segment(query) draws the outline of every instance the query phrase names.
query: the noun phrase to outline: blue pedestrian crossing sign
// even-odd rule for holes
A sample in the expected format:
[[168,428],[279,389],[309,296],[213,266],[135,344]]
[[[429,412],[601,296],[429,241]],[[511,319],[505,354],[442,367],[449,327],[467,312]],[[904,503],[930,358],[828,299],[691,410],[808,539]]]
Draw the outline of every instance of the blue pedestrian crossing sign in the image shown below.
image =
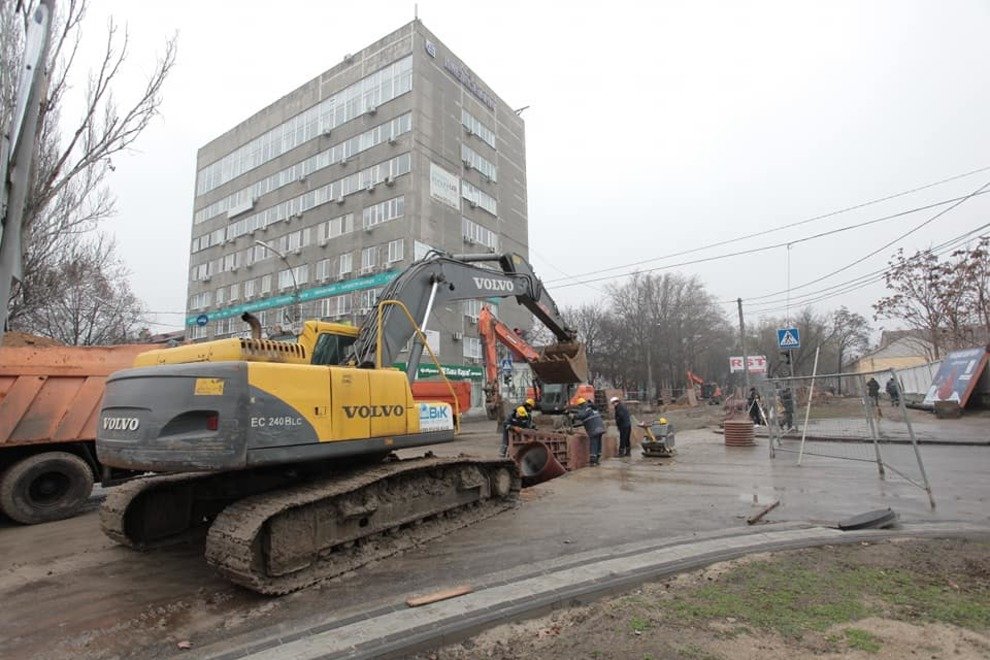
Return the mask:
[[503,358],[500,363],[500,367],[503,372],[511,372],[513,364],[511,358]]
[[778,344],[779,348],[785,350],[792,350],[800,348],[800,336],[797,327],[781,328],[777,330]]

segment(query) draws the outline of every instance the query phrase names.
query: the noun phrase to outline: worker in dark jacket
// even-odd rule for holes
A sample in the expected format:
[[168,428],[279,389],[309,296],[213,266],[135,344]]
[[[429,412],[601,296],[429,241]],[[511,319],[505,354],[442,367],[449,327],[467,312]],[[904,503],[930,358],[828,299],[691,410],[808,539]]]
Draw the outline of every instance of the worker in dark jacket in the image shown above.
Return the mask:
[[873,376],[867,381],[866,385],[869,397],[875,406],[879,406],[879,398],[880,384]]
[[606,429],[600,413],[583,398],[579,397],[576,402],[578,407],[574,412],[574,419],[582,424],[590,442],[590,465],[595,466],[599,464],[601,453],[601,441]]
[[610,402],[614,407],[615,422],[619,433],[619,441],[618,456],[622,457],[631,455],[631,446],[630,442],[632,425],[631,420],[631,416],[625,404],[617,397],[611,397]]
[[532,417],[528,412],[524,406],[518,406],[505,421],[503,429],[501,446],[499,456],[506,457],[508,452],[509,436],[510,429],[526,429],[534,427]]
[[899,389],[898,384],[892,376],[888,381],[885,388],[887,393],[890,397],[892,406],[896,407],[899,403]]

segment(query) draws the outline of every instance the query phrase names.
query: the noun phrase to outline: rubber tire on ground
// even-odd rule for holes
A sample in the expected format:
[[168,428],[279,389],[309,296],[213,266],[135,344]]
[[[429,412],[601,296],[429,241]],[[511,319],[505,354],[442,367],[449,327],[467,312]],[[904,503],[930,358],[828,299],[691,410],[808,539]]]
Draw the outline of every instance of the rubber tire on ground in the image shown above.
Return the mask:
[[[67,518],[75,515],[89,498],[93,487],[93,474],[88,464],[81,458],[71,453],[58,451],[31,455],[13,464],[0,477],[0,510],[15,521],[24,524],[33,524]],[[55,491],[48,501],[43,501],[32,492],[32,483],[36,488],[44,484],[39,480],[47,475],[49,480],[47,485],[55,487]],[[53,485],[51,478],[59,482]]]

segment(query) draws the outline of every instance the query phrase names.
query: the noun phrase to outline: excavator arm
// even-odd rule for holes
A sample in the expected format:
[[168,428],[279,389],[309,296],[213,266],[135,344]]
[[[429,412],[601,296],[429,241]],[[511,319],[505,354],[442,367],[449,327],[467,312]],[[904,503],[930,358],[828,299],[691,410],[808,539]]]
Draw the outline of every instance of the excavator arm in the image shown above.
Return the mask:
[[[556,305],[527,261],[517,254],[480,254],[454,255],[432,252],[402,273],[385,288],[379,298],[379,303],[362,326],[348,361],[364,368],[392,364],[415,331],[404,311],[397,305],[386,303],[391,300],[402,303],[420,329],[427,326],[432,309],[436,306],[455,301],[496,298],[514,298],[531,312],[553,332],[559,343],[544,350],[534,363],[545,364],[550,373],[548,382],[577,382],[587,378],[587,360],[582,346],[576,342],[577,332],[566,325]],[[408,361],[407,376],[412,381],[419,365],[423,348],[421,342],[414,342]],[[379,338],[379,320],[381,324],[381,334]]]
[[478,322],[479,334],[481,339],[485,368],[485,381],[484,390],[486,398],[486,409],[489,419],[500,419],[503,415],[498,375],[497,342],[501,342],[517,357],[532,365],[539,362],[541,354],[504,323],[497,319],[486,304],[481,310]]

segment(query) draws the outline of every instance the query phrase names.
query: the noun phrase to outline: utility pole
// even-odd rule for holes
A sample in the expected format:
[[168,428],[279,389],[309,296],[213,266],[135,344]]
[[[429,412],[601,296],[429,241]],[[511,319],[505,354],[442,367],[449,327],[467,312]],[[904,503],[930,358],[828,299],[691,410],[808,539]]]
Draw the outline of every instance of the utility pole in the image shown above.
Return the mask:
[[21,65],[19,85],[9,126],[4,126],[0,144],[0,344],[6,327],[9,299],[14,279],[20,280],[22,276],[23,239],[22,234],[23,215],[27,201],[30,175],[37,154],[38,126],[40,111],[48,80],[45,67],[51,31],[54,0],[42,0],[29,17],[27,26],[24,61]]
[[740,339],[742,352],[745,390],[748,393],[750,386],[748,364],[748,357],[746,349],[745,332],[742,303],[741,297],[737,299],[739,321],[740,333]]
[[277,256],[287,267],[293,283],[294,296],[293,294],[294,302],[290,322],[294,325],[301,318],[300,309],[300,293],[293,268],[284,254],[266,242],[259,240],[255,240],[254,244],[264,248]]

